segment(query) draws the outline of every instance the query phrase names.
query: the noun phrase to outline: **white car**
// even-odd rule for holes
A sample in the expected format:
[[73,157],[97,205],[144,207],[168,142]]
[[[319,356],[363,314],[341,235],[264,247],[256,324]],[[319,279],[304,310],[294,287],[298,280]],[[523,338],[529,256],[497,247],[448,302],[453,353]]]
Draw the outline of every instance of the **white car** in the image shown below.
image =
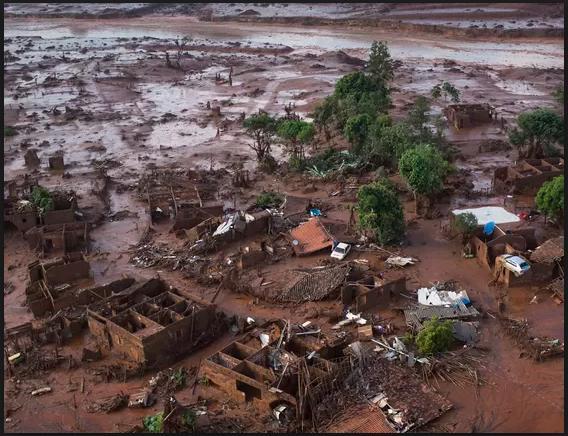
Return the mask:
[[514,273],[517,277],[524,274],[530,269],[530,265],[527,260],[520,256],[507,254],[502,256],[504,263],[504,267],[508,269]]
[[350,252],[351,246],[350,244],[342,243],[338,243],[336,247],[332,250],[331,257],[339,260],[343,260],[347,255]]

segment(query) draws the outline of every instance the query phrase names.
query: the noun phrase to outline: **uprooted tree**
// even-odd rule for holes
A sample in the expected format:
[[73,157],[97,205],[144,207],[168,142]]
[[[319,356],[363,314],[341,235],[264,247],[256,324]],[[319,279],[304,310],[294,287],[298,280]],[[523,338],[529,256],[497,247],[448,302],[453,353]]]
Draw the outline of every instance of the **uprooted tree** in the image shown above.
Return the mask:
[[270,116],[266,113],[261,113],[252,115],[244,120],[243,125],[246,130],[247,135],[251,137],[254,141],[252,145],[248,146],[255,151],[258,161],[262,162],[267,159],[271,158],[270,152],[276,131],[276,127],[277,123],[275,119]]
[[564,120],[560,115],[549,109],[540,108],[533,111],[523,113],[518,116],[517,121],[518,127],[514,128],[509,134],[509,141],[519,149],[519,157],[524,158],[541,158],[545,156],[554,154],[555,146],[563,143],[564,131]]
[[544,183],[537,193],[535,201],[538,209],[546,216],[557,220],[563,223],[564,211],[564,176],[562,175]]
[[382,245],[386,245],[398,243],[402,239],[405,230],[403,210],[400,201],[392,183],[384,179],[360,187],[357,194],[357,203],[356,210],[358,214],[359,224],[362,229],[372,232],[375,240]]
[[417,195],[420,195],[429,200],[436,194],[442,190],[444,181],[446,176],[450,170],[450,165],[443,157],[439,150],[431,145],[427,144],[422,144],[408,150],[402,155],[399,161],[399,169],[400,173],[414,194],[415,202],[417,202]]

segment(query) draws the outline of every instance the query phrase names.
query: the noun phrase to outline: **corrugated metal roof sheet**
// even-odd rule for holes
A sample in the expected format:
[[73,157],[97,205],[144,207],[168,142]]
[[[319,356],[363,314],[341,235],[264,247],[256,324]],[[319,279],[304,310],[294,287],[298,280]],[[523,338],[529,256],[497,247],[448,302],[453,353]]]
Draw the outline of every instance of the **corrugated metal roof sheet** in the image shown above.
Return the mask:
[[[292,240],[292,246],[296,255],[303,255],[313,253],[332,246],[333,238],[325,228],[319,218],[315,217],[293,229],[289,232]],[[295,240],[299,242],[296,245],[293,241]]]

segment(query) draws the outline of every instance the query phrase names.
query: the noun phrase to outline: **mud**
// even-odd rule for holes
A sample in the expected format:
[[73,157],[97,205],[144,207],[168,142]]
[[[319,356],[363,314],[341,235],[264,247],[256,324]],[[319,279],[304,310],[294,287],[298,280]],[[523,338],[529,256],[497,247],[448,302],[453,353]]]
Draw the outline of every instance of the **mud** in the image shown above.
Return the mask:
[[[426,95],[434,84],[446,79],[461,89],[464,102],[490,102],[507,121],[529,108],[556,105],[550,93],[564,82],[563,42],[556,33],[560,28],[554,4],[538,9],[530,5],[468,6],[475,14],[464,25],[455,17],[463,12],[463,5],[440,7],[424,20],[444,20],[444,37],[420,24],[423,33],[400,34],[402,27],[362,28],[349,21],[370,14],[362,5],[315,5],[308,13],[322,20],[306,19],[297,5],[247,6],[212,5],[211,22],[200,22],[192,5],[171,7],[168,13],[187,13],[190,17],[166,16],[162,5],[115,5],[87,11],[76,5],[44,6],[39,20],[25,5],[5,5],[5,49],[18,59],[7,60],[4,72],[4,121],[19,133],[4,140],[4,180],[19,178],[28,171],[23,157],[27,148],[36,148],[41,163],[34,173],[44,187],[72,187],[77,193],[80,208],[93,223],[89,259],[96,281],[109,281],[127,274],[149,279],[157,274],[175,287],[207,300],[216,295],[216,289],[169,268],[138,268],[128,260],[150,223],[145,204],[135,193],[141,173],[152,167],[219,169],[238,164],[251,171],[250,187],[223,191],[225,207],[246,208],[258,193],[271,189],[298,198],[299,203],[320,199],[326,203],[327,223],[337,235],[351,237],[345,228],[353,191],[331,197],[341,186],[366,183],[366,175],[342,184],[259,172],[238,118],[244,113],[248,115],[259,110],[282,114],[284,105],[294,101],[297,113],[306,117],[319,100],[330,93],[337,78],[358,68],[354,59],[365,59],[373,39],[386,40],[394,58],[403,62],[396,75],[393,97],[395,119],[405,116],[415,95]],[[477,391],[443,384],[437,388],[454,404],[454,409],[437,420],[436,424],[455,431],[563,431],[563,367],[560,359],[539,363],[519,357],[520,351],[500,329],[497,321],[488,315],[481,324],[481,344],[489,349],[483,376],[489,382]],[[164,408],[161,402],[147,409],[126,408],[107,414],[88,413],[87,403],[142,388],[155,371],[123,382],[100,383],[91,370],[102,363],[84,362],[69,370],[64,364],[36,378],[5,379],[6,430],[20,432],[123,431]],[[410,194],[404,208],[410,225],[404,254],[421,260],[406,271],[409,290],[436,280],[455,279],[463,285],[478,308],[497,313],[499,290],[489,286],[490,276],[474,259],[462,259],[460,242],[447,239],[441,230],[442,219],[415,219]],[[494,167],[509,165],[517,159],[513,150],[478,151],[484,141],[505,139],[505,132],[494,124],[459,132],[448,128],[446,136],[460,152],[456,164],[476,192],[488,189]],[[301,305],[271,303],[224,289],[215,300],[218,309],[232,315],[285,319],[298,322],[318,320],[328,332],[332,325],[324,314],[337,309],[337,301],[308,302]],[[34,319],[25,304],[26,265],[36,256],[16,231],[4,233],[4,326],[12,327]],[[528,319],[536,335],[563,337],[563,308],[538,288],[509,289],[505,304],[507,316]],[[228,402],[211,387],[199,385],[176,392],[176,398],[186,404],[199,398],[210,398],[209,413],[238,420],[241,431],[268,428],[251,412]],[[258,273],[267,275],[323,265],[328,254],[317,254],[260,266]],[[444,216],[450,208],[476,204],[503,204],[503,197],[487,193],[471,199],[460,193],[440,201],[439,208]],[[174,364],[191,368],[234,340],[230,333]],[[165,66],[164,50],[175,60],[174,39],[186,34],[193,36],[182,62],[183,71]],[[380,14],[415,26],[412,5],[381,5]],[[518,40],[503,40],[500,33],[458,28],[471,25],[470,20],[484,20],[489,28],[514,20],[509,27]],[[377,252],[352,252],[350,260],[361,259],[394,280],[399,272],[387,270]],[[185,243],[161,223],[149,239],[174,249]],[[81,351],[90,339],[86,333],[60,348],[61,355],[72,355],[80,362]],[[218,263],[256,239],[229,242],[211,257]],[[47,170],[48,157],[61,150],[66,154],[64,175]],[[523,30],[530,19],[550,23],[552,29]],[[100,167],[110,176],[106,197],[100,195]],[[44,396],[30,397],[31,390],[48,385],[54,390]],[[230,186],[230,175],[211,174],[222,186]],[[239,16],[239,23],[232,20],[247,9],[258,10],[260,15]],[[542,241],[552,231],[540,222]],[[439,114],[446,102],[438,101],[431,110]],[[329,145],[346,146],[340,138],[332,138]],[[226,82],[231,66],[234,70],[232,87]],[[399,318],[392,323],[403,333],[403,323]],[[281,160],[282,152],[276,145],[272,153]],[[220,107],[220,117],[206,107]],[[529,303],[538,292],[539,303]],[[279,24],[264,24],[263,17]]]

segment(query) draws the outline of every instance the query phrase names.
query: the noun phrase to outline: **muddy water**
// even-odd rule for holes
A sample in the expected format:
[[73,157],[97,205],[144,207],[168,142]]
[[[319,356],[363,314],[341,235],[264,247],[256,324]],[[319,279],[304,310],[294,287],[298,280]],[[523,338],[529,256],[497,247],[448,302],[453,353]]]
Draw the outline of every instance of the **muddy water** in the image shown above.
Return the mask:
[[241,24],[198,23],[186,18],[143,18],[126,20],[107,20],[95,24],[91,21],[78,22],[71,20],[50,20],[44,23],[40,20],[16,19],[5,20],[5,37],[22,36],[39,36],[50,39],[77,36],[93,38],[125,37],[129,38],[149,36],[160,38],[175,38],[181,35],[197,35],[201,38],[208,38],[214,41],[236,41],[240,42],[284,44],[293,48],[317,48],[326,50],[367,49],[372,41],[378,39],[387,41],[392,55],[400,59],[438,59],[445,58],[463,62],[487,65],[507,65],[522,67],[534,65],[541,68],[563,68],[563,44],[561,40],[546,43],[535,41],[528,42],[502,43],[472,41],[466,42],[444,38],[442,43],[439,38],[414,38],[384,33],[377,29],[360,29],[309,28]]

